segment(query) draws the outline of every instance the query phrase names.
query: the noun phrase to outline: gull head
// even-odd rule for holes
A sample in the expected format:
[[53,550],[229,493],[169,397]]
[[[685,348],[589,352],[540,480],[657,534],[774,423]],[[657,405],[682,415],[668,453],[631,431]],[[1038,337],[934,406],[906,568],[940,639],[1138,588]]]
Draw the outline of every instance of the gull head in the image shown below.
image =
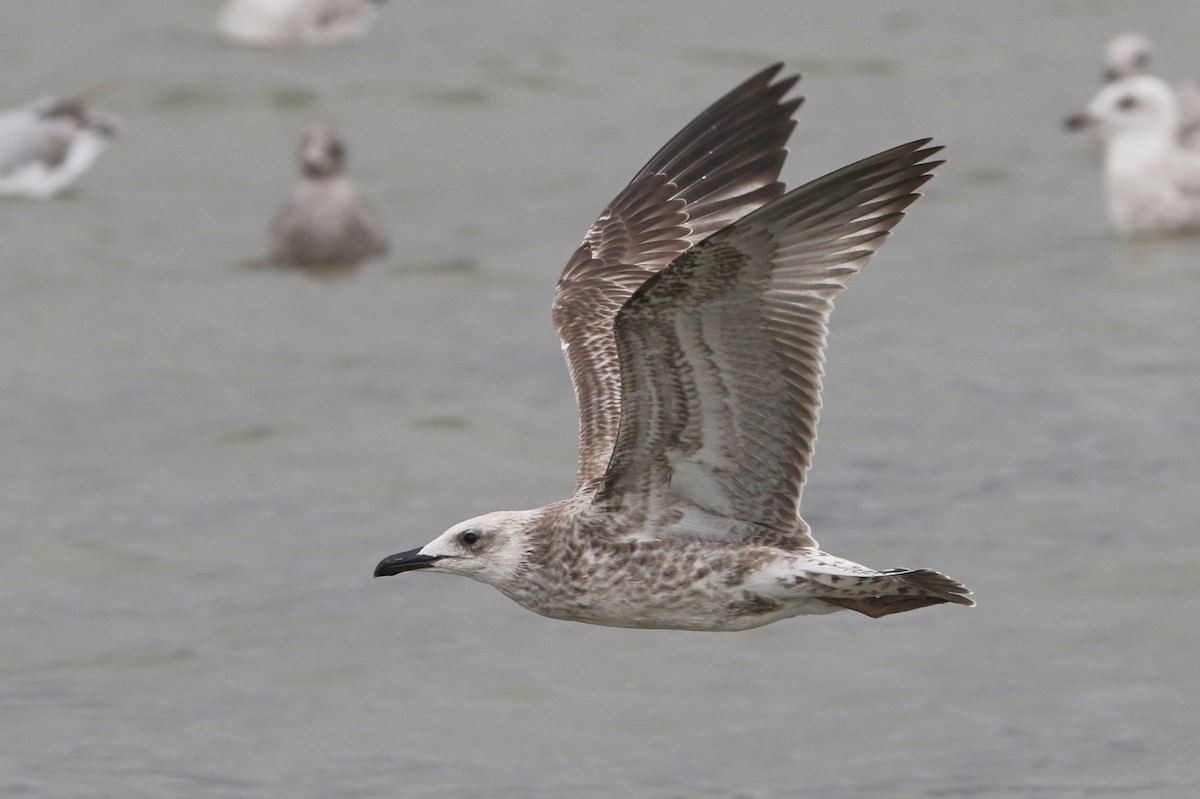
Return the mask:
[[1068,128],[1077,129],[1088,127],[1097,128],[1105,138],[1124,136],[1151,137],[1172,140],[1176,137],[1178,128],[1178,111],[1173,89],[1164,81],[1152,75],[1133,75],[1105,85],[1090,102],[1084,112],[1070,118],[1067,123]]
[[535,511],[502,511],[486,514],[454,525],[425,546],[390,556],[380,562],[374,573],[376,577],[393,575],[413,570],[428,569],[465,576],[501,589],[515,582],[526,567],[533,546],[536,524]]
[[307,177],[317,179],[335,176],[343,171],[346,154],[344,143],[334,130],[328,126],[320,125],[308,131],[302,139],[300,150],[300,164],[302,174]]
[[1138,33],[1126,32],[1113,37],[1107,44],[1105,52],[1105,68],[1104,77],[1105,81],[1114,81],[1130,75],[1143,73],[1148,70],[1154,46],[1147,37]]

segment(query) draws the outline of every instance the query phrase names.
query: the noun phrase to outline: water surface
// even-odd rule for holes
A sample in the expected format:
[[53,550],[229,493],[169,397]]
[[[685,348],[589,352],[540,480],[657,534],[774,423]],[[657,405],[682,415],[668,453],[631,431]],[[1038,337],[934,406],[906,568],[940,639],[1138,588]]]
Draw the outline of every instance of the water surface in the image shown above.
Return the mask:
[[[115,81],[101,105],[125,117],[121,140],[69,196],[47,204],[0,203],[0,544],[0,795],[19,797],[832,797],[906,799],[921,797],[1193,799],[1200,783],[1197,644],[1200,393],[1198,239],[1121,243],[1106,232],[1094,155],[1058,127],[1094,90],[1104,39],[1128,28],[1153,37],[1165,75],[1192,76],[1200,7],[1188,2],[1020,2],[1004,7],[948,2],[390,3],[367,41],[329,51],[264,53],[226,48],[210,33],[216,3],[45,0],[0,5],[3,103]],[[484,510],[534,506],[567,494],[574,471],[575,407],[548,316],[554,279],[596,212],[667,138],[710,101],[761,66],[780,58],[804,74],[805,103],[785,176],[794,184],[900,142],[932,134],[950,158],[882,253],[843,295],[834,319],[821,438],[804,510],[823,545],[870,565],[939,567],[976,590],[978,609],[937,608],[877,621],[844,614],[719,635],[615,630],[542,620],[474,582],[422,574],[372,582],[375,562]],[[290,191],[296,140],[315,119],[337,124],[349,142],[351,170],[387,220],[394,253],[351,273],[321,276],[261,268],[267,220]]]

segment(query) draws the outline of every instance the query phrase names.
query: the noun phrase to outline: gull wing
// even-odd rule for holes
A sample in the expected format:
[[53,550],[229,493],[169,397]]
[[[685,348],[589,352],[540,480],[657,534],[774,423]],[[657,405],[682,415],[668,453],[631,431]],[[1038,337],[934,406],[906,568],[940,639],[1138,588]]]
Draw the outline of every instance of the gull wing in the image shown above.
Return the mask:
[[594,499],[591,512],[626,514],[640,538],[678,536],[761,542],[792,549],[816,545],[797,513],[816,435],[827,328],[833,299],[878,249],[939,161],[925,160],[940,148],[926,148],[927,139],[899,146],[839,170],[784,195],[687,251],[637,290],[616,317],[615,332],[622,382],[619,432],[610,464]]
[[799,76],[774,80],[783,64],[777,64],[759,72],[714,103],[678,133],[645,166],[599,216],[564,269],[556,290],[552,316],[572,378],[580,415],[580,447],[576,490],[592,490],[605,472],[617,434],[621,405],[621,387],[613,323],[618,311],[642,283],[701,240],[784,193],[784,184],[777,179],[787,152],[785,144],[796,122],[791,118],[802,99],[782,100]]

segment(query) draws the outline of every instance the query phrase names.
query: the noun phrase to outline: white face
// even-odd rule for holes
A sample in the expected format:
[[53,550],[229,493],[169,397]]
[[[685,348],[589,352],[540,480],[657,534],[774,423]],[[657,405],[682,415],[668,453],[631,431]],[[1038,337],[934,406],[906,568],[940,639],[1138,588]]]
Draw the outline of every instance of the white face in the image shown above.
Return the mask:
[[420,555],[437,559],[430,568],[470,577],[493,586],[500,587],[515,579],[523,569],[528,554],[531,538],[528,526],[534,516],[530,511],[502,512],[486,514],[457,524],[418,551]]
[[1177,130],[1176,103],[1172,89],[1160,79],[1147,75],[1138,75],[1113,82],[1105,86],[1089,104],[1086,116],[1107,134],[1147,134],[1174,137]]

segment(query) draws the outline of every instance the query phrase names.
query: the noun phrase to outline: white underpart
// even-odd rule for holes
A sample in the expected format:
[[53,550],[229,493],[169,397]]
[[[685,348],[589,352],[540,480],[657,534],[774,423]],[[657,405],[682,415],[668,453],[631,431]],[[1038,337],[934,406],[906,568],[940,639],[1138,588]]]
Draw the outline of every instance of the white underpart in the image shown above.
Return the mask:
[[1107,203],[1110,219],[1117,232],[1127,235],[1200,227],[1200,152],[1185,149],[1177,142],[1178,108],[1173,92],[1161,79],[1147,75],[1136,75],[1107,84],[1088,105],[1087,118],[1101,130],[1105,144],[1105,174]]
[[70,185],[92,166],[109,145],[110,138],[92,131],[86,130],[79,133],[68,151],[67,157],[59,166],[51,168],[41,161],[35,161],[0,178],[0,194],[24,195],[39,199],[47,199],[57,194]]
[[217,27],[222,36],[235,43],[249,46],[326,45],[364,36],[377,15],[376,3],[369,0],[228,0],[218,14]]
[[[92,166],[110,144],[115,120],[102,116],[88,117],[87,125],[66,117],[44,117],[43,110],[55,101],[48,98],[0,113],[0,195],[31,197],[37,199],[47,199],[59,193],[73,183]],[[47,151],[58,147],[64,151],[60,158],[47,160]]]

